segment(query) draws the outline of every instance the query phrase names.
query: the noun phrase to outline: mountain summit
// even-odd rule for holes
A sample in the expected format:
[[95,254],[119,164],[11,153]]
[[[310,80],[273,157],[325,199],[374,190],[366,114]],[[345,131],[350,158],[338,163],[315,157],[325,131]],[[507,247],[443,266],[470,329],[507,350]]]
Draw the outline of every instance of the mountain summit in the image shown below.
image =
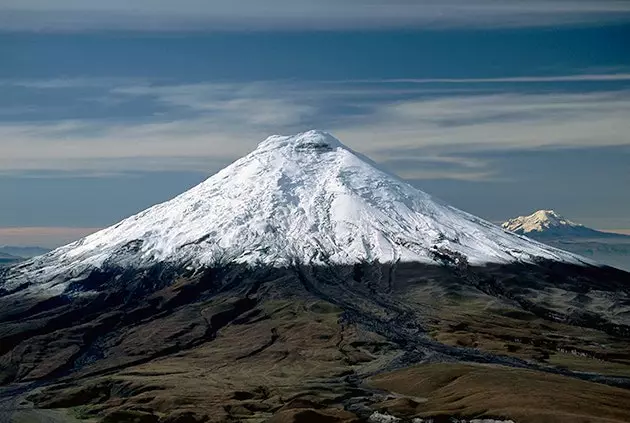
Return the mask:
[[34,280],[63,288],[68,280],[96,269],[124,268],[144,269],[160,263],[191,269],[210,267],[223,263],[269,264],[280,266],[295,264],[349,264],[365,262],[393,263],[398,262],[441,263],[444,259],[471,264],[529,262],[543,259],[580,264],[579,257],[511,234],[490,223],[442,203],[398,178],[378,169],[372,161],[352,151],[331,135],[320,131],[310,131],[292,136],[271,136],[261,143],[254,151],[225,168],[199,185],[169,201],[150,208],[111,227],[15,268],[7,279],[18,284]]

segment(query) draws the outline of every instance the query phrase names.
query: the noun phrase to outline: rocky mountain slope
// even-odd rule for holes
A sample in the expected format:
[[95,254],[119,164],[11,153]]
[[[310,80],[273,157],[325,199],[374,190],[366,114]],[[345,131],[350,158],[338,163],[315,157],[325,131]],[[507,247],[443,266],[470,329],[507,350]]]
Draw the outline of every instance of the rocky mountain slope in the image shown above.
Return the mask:
[[[441,202],[376,167],[370,160],[348,149],[329,134],[313,131],[290,137],[272,136],[252,152],[190,191],[77,242],[0,272],[0,415],[23,420],[34,414],[58,421],[59,412],[103,422],[366,422],[392,415],[407,421],[487,418],[514,419],[518,422],[563,421],[623,422],[630,418],[630,275],[509,232]],[[521,385],[497,402],[497,389],[516,377]],[[546,401],[527,401],[532,392],[540,392]],[[578,401],[584,406],[578,410],[570,405]],[[478,396],[480,388],[493,394]]]

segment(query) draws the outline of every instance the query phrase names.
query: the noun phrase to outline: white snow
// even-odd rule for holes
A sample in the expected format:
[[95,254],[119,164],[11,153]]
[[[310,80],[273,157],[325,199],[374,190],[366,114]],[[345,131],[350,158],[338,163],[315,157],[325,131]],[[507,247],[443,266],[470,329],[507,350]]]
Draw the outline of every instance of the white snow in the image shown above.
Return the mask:
[[526,234],[532,232],[542,232],[554,228],[583,228],[583,225],[578,224],[567,219],[559,215],[553,210],[539,210],[527,216],[519,216],[509,220],[502,224],[503,228],[509,231]]
[[62,289],[70,278],[78,277],[90,269],[111,265],[142,269],[163,261],[193,269],[228,262],[285,266],[296,262],[322,264],[349,264],[365,261],[434,263],[431,252],[435,247],[463,254],[471,264],[529,262],[542,258],[579,264],[585,259],[508,232],[488,222],[444,204],[396,177],[378,169],[370,160],[350,150],[329,134],[318,131],[311,131],[292,136],[273,136],[262,142],[257,149],[190,190],[167,202],[152,207],[113,226],[11,269],[5,277],[5,287],[35,281],[39,287]]
[[394,423],[399,422],[402,420],[401,419],[386,413],[374,412],[368,419],[368,423]]

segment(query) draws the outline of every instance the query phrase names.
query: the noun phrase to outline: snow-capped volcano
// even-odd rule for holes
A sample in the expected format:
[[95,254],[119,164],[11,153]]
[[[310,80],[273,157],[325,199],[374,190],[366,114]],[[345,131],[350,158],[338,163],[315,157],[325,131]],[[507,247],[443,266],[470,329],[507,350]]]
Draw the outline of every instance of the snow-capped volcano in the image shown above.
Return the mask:
[[584,228],[583,225],[573,222],[561,216],[552,210],[539,210],[527,216],[519,216],[503,223],[502,227],[509,231],[521,234],[527,234],[531,232],[543,232],[556,229],[577,228]]
[[25,281],[50,282],[49,286],[77,277],[93,269],[114,268],[147,268],[157,263],[167,263],[191,269],[233,262],[285,266],[295,263],[316,264],[349,264],[361,262],[393,262],[400,261],[434,263],[439,252],[473,264],[518,262],[532,262],[540,258],[577,264],[583,263],[580,257],[512,234],[490,223],[449,206],[378,168],[373,162],[349,149],[327,132],[310,131],[293,136],[273,136],[260,143],[256,149],[192,189],[165,203],[154,206],[111,227],[11,269],[5,276],[5,283],[18,284]]
[[519,216],[503,223],[502,226],[505,230],[519,234],[540,239],[545,239],[557,237],[567,238],[567,237],[590,238],[626,238],[627,236],[620,234],[599,231],[571,221],[552,210],[539,210],[527,216]]

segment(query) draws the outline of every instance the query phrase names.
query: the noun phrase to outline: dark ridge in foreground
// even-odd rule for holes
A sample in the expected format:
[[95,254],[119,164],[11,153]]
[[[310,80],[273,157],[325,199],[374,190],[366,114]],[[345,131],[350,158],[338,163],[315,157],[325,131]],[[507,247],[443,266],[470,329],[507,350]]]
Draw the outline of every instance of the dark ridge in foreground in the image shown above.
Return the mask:
[[[96,416],[107,412],[95,405],[106,401],[94,386],[121,375],[150,374],[142,370],[176,358],[180,366],[207,350],[216,348],[206,365],[238,369],[245,364],[261,387],[266,379],[254,370],[266,360],[295,363],[302,351],[334,357],[320,365],[321,373],[286,376],[300,389],[319,392],[342,389],[344,399],[336,400],[339,406],[360,416],[369,409],[374,392],[361,386],[368,377],[421,363],[463,362],[492,364],[541,371],[630,388],[630,354],[626,349],[630,335],[630,274],[609,267],[584,267],[544,261],[535,265],[517,264],[476,267],[451,263],[440,266],[407,263],[342,266],[295,266],[287,268],[235,265],[187,273],[164,265],[140,273],[121,269],[98,271],[70,284],[63,294],[47,298],[25,295],[26,286],[0,295],[0,383],[9,387],[21,382],[52,387],[33,398],[38,406],[58,408],[92,404]],[[550,359],[566,353],[616,365],[620,371],[607,372],[589,371],[577,365],[556,365]],[[328,330],[307,342],[301,338],[322,330],[321,324]],[[594,341],[620,346],[593,350]],[[303,321],[304,327],[297,336],[294,326]],[[571,331],[584,335],[584,342],[573,336]],[[496,345],[505,345],[505,351],[496,351]],[[115,409],[126,410],[124,401]],[[133,389],[125,395],[141,395]],[[523,327],[531,327],[531,332],[523,333]]]

